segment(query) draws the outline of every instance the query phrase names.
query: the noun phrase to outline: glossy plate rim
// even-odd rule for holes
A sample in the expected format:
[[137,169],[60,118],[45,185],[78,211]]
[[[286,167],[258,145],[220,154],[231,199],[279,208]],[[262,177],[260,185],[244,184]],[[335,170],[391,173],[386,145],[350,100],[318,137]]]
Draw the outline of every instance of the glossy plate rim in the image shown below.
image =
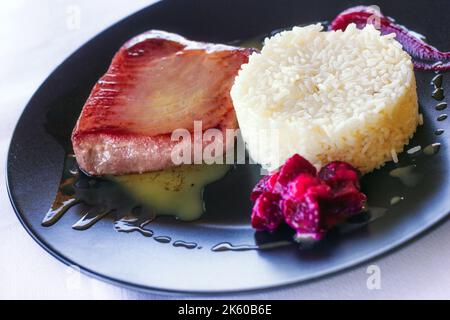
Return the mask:
[[344,265],[337,267],[330,271],[324,271],[316,274],[305,279],[301,278],[276,285],[250,287],[245,289],[227,290],[188,290],[190,291],[170,289],[154,286],[154,287],[142,285],[109,277],[93,271],[80,265],[52,249],[51,245],[42,240],[38,234],[34,233],[32,229],[24,220],[20,212],[15,205],[13,194],[9,186],[9,180],[7,176],[6,184],[10,201],[17,217],[21,224],[34,241],[50,255],[66,265],[71,267],[76,266],[82,273],[99,280],[105,281],[107,283],[144,292],[151,292],[159,294],[172,294],[181,295],[186,294],[195,296],[198,295],[224,295],[254,293],[264,291],[273,291],[294,286],[308,283],[329,277],[335,276],[357,267],[376,258],[381,258],[407,246],[441,226],[450,214],[449,210],[445,216],[439,217],[416,232],[407,235],[392,244],[389,248],[381,249]]

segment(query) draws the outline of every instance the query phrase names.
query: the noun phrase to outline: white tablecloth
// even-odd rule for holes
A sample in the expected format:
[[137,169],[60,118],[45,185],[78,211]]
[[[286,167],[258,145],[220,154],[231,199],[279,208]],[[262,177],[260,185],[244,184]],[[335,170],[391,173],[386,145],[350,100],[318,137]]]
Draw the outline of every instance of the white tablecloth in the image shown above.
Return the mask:
[[[15,215],[8,198],[5,183],[5,168],[8,145],[16,122],[27,102],[33,93],[55,67],[87,40],[119,19],[153,2],[142,0],[16,0],[1,2],[0,7],[0,152],[0,298],[51,299],[74,299],[78,298],[97,299],[164,299],[172,296],[143,293],[108,284],[82,275],[58,262],[35,243],[21,226]],[[253,298],[292,299],[315,298],[323,299],[358,298],[450,298],[450,223],[447,221],[426,235],[395,252],[348,271],[302,285],[261,293],[227,296],[227,298]],[[381,288],[370,290],[367,285],[367,268],[375,263],[381,270]]]

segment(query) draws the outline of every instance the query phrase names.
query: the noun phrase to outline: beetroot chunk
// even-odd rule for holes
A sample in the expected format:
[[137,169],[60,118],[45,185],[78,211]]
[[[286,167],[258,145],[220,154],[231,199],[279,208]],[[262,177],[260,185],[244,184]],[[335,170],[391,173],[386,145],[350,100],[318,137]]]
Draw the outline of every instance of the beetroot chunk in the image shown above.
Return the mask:
[[357,213],[361,211],[366,201],[366,196],[360,192],[359,173],[357,170],[347,163],[339,161],[335,161],[328,164],[319,171],[319,178],[326,183],[332,188],[333,196],[333,200],[327,204],[328,208],[329,213],[326,225],[334,225],[343,221],[349,216]]
[[300,174],[305,173],[315,177],[317,173],[316,169],[309,161],[297,154],[295,154],[285,162],[285,163],[281,168],[279,172],[278,182],[283,186],[285,186],[296,177]]
[[280,199],[279,195],[273,193],[265,192],[258,196],[255,202],[252,213],[252,227],[258,230],[265,230],[272,231],[276,229],[281,223],[283,218],[281,212],[279,208],[279,203]]
[[362,211],[366,201],[366,196],[360,191],[359,172],[348,163],[336,161],[330,163],[317,172],[314,166],[308,161],[296,153],[280,168],[279,172],[263,177],[255,187],[250,197],[255,202],[252,213],[252,226],[258,230],[274,231],[283,221],[295,230],[297,237],[308,237],[317,240],[322,238],[330,228],[344,221],[349,217]]
[[323,207],[323,201],[329,200],[331,196],[331,192],[330,187],[319,182],[317,185],[308,187],[306,192],[300,200],[293,197],[286,197],[286,199],[282,201],[282,208],[285,221],[292,228],[297,231],[297,236],[306,236],[311,237],[317,240],[321,239],[326,231],[323,225],[324,219],[325,219]]
[[259,196],[260,195],[265,192],[273,192],[278,177],[278,173],[273,173],[275,174],[264,176],[257,184],[254,188],[251,194],[251,199],[252,201],[256,201],[256,200]]
[[342,188],[348,184],[352,184],[356,189],[360,189],[359,180],[359,172],[349,164],[345,162],[339,161],[335,161],[330,163],[325,166],[319,171],[318,175],[321,180],[325,182],[329,185],[334,189],[338,190]]

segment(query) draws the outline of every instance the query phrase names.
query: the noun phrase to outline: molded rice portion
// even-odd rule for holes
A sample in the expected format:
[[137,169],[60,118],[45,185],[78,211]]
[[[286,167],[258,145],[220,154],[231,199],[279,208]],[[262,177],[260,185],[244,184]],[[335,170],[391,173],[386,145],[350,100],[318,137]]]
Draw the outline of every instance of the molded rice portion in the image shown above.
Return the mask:
[[299,153],[319,168],[331,161],[339,160],[348,162],[365,174],[381,166],[403,150],[404,146],[413,135],[419,122],[416,86],[411,58],[394,38],[394,34],[382,36],[371,24],[361,30],[350,24],[346,31],[322,32],[321,25],[311,25],[303,28],[295,27],[290,31],[284,31],[266,40],[261,52],[250,55],[249,63],[244,65],[236,78],[231,94],[241,130],[251,157],[257,162],[271,170],[275,169],[294,153]]

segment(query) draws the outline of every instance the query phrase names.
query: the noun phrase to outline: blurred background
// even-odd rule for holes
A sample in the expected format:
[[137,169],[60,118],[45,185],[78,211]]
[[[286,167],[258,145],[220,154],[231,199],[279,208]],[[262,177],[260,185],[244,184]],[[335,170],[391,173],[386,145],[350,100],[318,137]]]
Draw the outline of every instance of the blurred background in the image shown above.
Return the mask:
[[[0,58],[0,78],[1,100],[0,116],[2,120],[0,132],[2,137],[12,130],[21,108],[14,108],[10,107],[20,105],[23,107],[36,89],[55,68],[76,49],[100,31],[122,18],[156,1],[152,0],[132,0],[128,1],[116,0],[98,0],[94,1],[84,0],[15,0],[13,1],[2,1],[0,8],[0,39],[1,43]],[[2,139],[2,145],[10,143]]]

